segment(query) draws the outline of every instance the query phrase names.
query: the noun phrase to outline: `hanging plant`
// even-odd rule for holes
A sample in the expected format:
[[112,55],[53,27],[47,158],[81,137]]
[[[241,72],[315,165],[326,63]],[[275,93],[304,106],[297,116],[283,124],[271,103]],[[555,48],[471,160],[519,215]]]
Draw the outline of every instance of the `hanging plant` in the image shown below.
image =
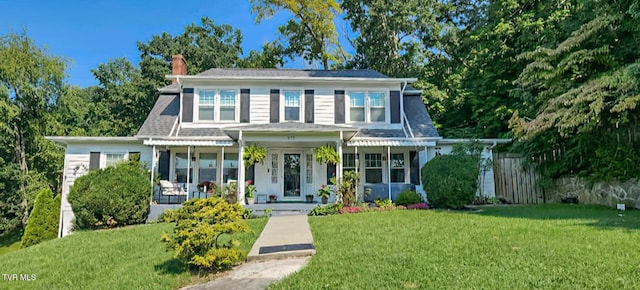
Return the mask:
[[340,161],[340,157],[336,151],[337,150],[333,147],[328,145],[324,145],[320,147],[315,149],[315,158],[317,162],[328,164],[338,164]]
[[266,156],[267,152],[266,148],[256,144],[253,144],[248,146],[244,148],[243,159],[247,167],[252,165],[263,160]]

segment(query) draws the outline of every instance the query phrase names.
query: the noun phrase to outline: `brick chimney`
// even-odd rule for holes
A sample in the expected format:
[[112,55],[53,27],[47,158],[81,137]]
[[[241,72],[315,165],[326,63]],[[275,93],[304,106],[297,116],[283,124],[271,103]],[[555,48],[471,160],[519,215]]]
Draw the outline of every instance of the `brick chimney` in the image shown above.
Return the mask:
[[[181,55],[173,55],[172,58],[172,75],[186,75],[187,73],[187,64],[185,58]],[[173,78],[172,83],[173,84],[177,83],[177,79]]]

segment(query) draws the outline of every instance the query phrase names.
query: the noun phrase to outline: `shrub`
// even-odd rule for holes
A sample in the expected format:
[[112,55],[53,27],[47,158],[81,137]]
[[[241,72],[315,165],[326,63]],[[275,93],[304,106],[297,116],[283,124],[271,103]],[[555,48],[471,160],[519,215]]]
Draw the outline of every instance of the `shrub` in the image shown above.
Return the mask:
[[427,192],[427,196],[430,204],[439,208],[444,208],[459,209],[473,202],[477,189],[477,182],[479,171],[479,159],[478,155],[439,155],[424,165],[421,171],[421,176],[424,190]]
[[56,239],[58,232],[60,209],[60,194],[54,198],[51,189],[47,188],[40,191],[36,197],[34,207],[29,217],[21,242],[23,247],[31,246],[47,240]]
[[375,203],[377,207],[381,208],[385,208],[394,206],[393,202],[389,199],[388,198],[386,199],[378,199],[374,200],[374,204]]
[[355,205],[357,196],[358,184],[360,177],[359,173],[352,171],[346,171],[341,179],[332,178],[331,180],[334,185],[334,190],[336,194],[337,200],[345,206],[351,206]]
[[317,206],[309,212],[308,216],[322,216],[327,215],[338,214],[340,209],[342,209],[342,205],[338,203],[334,203],[336,204],[331,204],[323,206]]
[[84,229],[111,227],[143,223],[148,214],[151,189],[147,170],[137,161],[120,162],[113,167],[93,171],[77,179],[69,194],[68,198],[75,215],[75,224],[77,228]]
[[413,209],[424,210],[429,209],[429,206],[425,203],[418,203],[416,204],[411,204],[407,205],[406,209]]
[[401,205],[406,206],[410,204],[415,204],[420,203],[422,202],[422,198],[420,194],[415,191],[409,190],[404,190],[399,194],[395,203],[398,205]]
[[239,242],[231,238],[232,234],[239,232],[249,232],[249,227],[243,219],[243,207],[236,203],[231,204],[214,196],[206,199],[193,199],[185,202],[180,209],[170,212],[167,216],[176,223],[172,234],[164,233],[161,240],[167,244],[167,248],[174,250],[177,258],[194,268],[205,270],[219,271],[228,269],[244,260],[243,254],[238,250]]

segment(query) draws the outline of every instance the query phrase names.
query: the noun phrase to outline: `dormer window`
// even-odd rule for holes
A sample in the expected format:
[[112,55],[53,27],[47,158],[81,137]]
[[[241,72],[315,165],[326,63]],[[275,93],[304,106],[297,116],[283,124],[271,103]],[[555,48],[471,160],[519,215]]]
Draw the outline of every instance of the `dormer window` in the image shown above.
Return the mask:
[[300,117],[301,115],[301,96],[300,91],[284,91],[284,121],[301,121]]
[[379,91],[361,92],[357,91],[349,92],[348,111],[348,120],[353,123],[367,123],[386,122],[386,112],[387,102],[386,93]]
[[197,103],[195,105],[197,108],[198,116],[196,116],[197,120],[202,121],[210,121],[233,122],[237,120],[238,111],[237,100],[238,95],[236,90],[224,90],[202,89],[198,91]]

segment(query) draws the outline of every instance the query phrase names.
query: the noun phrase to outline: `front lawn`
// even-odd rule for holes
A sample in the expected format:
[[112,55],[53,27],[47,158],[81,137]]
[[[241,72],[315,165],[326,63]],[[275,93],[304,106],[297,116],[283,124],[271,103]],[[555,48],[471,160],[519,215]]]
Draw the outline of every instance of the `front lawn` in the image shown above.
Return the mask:
[[533,288],[556,289],[604,289],[640,288],[640,252],[637,245],[640,240],[640,211],[620,212],[605,208],[570,205],[546,205],[537,207],[505,207],[484,209],[482,213],[438,211],[398,211],[340,215],[309,218],[317,253],[302,271],[272,286],[275,289],[396,289],[412,288],[423,289],[528,289]]
[[[177,260],[173,258],[173,252],[167,252],[164,244],[160,241],[161,233],[172,229],[172,224],[152,224],[109,230],[78,232],[64,238],[48,241],[31,247],[6,254],[1,257],[0,268],[1,273],[30,274],[36,275],[35,281],[0,281],[0,289],[173,289],[202,279],[192,273]],[[241,250],[247,253],[267,222],[267,218],[247,220],[253,234],[239,234],[238,238],[241,242]]]
[[22,232],[17,232],[15,233],[11,233],[4,236],[0,236],[0,255],[1,255],[18,250],[21,246],[21,240]]

